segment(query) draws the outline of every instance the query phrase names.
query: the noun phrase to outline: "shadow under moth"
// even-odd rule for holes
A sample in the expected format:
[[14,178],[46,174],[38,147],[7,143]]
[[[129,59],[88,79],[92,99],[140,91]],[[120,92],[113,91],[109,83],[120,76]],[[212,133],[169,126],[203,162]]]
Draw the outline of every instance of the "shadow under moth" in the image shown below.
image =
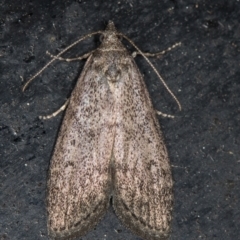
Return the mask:
[[[172,190],[173,184],[168,154],[156,115],[158,112],[153,107],[142,76],[133,58],[121,42],[121,38],[127,39],[137,50],[137,54],[141,54],[153,68],[167,89],[181,108],[180,104],[146,56],[130,39],[116,30],[113,22],[109,21],[106,30],[88,34],[65,49],[56,56],[26,83],[23,89],[52,62],[57,59],[63,59],[59,56],[81,41],[95,34],[101,34],[103,38],[101,45],[95,50],[76,59],[87,58],[84,68],[72,93],[70,98],[60,110],[67,108],[51,159],[47,189],[48,232],[51,239],[73,239],[84,235],[98,223],[108,209],[111,199],[116,214],[123,224],[133,232],[142,238],[148,240],[168,239],[172,216],[173,195]],[[179,44],[175,44],[171,49]]]

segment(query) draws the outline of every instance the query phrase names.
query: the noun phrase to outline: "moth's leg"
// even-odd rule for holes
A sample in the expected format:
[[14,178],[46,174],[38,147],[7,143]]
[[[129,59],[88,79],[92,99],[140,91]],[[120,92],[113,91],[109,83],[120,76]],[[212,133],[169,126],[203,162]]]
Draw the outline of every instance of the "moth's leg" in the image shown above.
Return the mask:
[[155,110],[157,115],[158,115],[169,118],[174,118],[174,116],[172,115],[166,114],[159,111]]
[[143,53],[145,52],[141,53],[136,51],[132,53],[132,55],[134,58],[138,55],[143,55],[143,54],[148,57],[157,57],[166,53],[167,52],[168,52],[177,47],[181,45],[181,42],[177,43],[176,43],[170,47],[165,50],[161,51],[162,52],[152,53]]
[[[47,51],[47,54],[51,56],[54,59],[65,61],[69,62],[72,61],[80,60],[88,58],[92,53],[94,51],[92,51],[81,56],[76,58],[63,58],[59,56],[55,56],[51,54]],[[67,99],[67,101],[56,111],[49,115],[43,116],[39,116],[39,118],[44,120],[52,118],[56,116],[61,112],[65,110],[69,102],[69,99]]]
[[69,102],[69,99],[66,100],[66,101],[58,110],[51,114],[46,116],[39,116],[39,118],[44,120],[52,118],[56,116],[61,112],[65,110]]
[[89,57],[95,50],[94,50],[90,52],[78,57],[74,58],[61,58],[63,57],[53,55],[47,51],[46,53],[52,58],[55,59],[63,61],[71,62],[72,61],[77,61],[85,59]]

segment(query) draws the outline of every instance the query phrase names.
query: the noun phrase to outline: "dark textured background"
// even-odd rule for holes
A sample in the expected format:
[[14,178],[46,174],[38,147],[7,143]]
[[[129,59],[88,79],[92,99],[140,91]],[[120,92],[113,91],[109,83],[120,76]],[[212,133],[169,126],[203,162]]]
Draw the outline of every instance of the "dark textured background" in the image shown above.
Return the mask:
[[[163,112],[176,115],[174,119],[159,118],[165,137],[173,169],[175,204],[171,240],[211,239],[238,240],[240,235],[240,147],[240,129],[239,125],[240,115],[240,24],[240,1],[223,1],[219,0],[199,1],[163,1],[155,0],[125,1],[121,0],[89,1],[8,0],[0,2],[0,152],[0,239],[19,240],[24,239],[29,240],[48,239],[46,226],[45,195],[48,166],[63,114],[46,121],[39,120],[38,116],[52,113],[61,106],[69,95],[85,62],[56,62],[30,84],[25,93],[21,93],[21,88],[26,80],[40,69],[50,58],[45,54],[46,49],[55,54],[80,37],[90,32],[104,29],[108,20],[112,19],[118,29],[129,37],[144,51],[159,51],[165,49],[175,43],[181,41],[183,45],[160,58],[151,60],[182,104],[183,110],[179,112],[176,104],[145,60],[138,56],[136,61],[144,77],[155,108]],[[122,226],[111,209],[94,230],[88,233],[84,240],[135,240],[139,239]],[[100,38],[95,37],[83,42],[66,55],[70,57],[78,56],[98,46]],[[135,50],[129,46],[130,51]]]

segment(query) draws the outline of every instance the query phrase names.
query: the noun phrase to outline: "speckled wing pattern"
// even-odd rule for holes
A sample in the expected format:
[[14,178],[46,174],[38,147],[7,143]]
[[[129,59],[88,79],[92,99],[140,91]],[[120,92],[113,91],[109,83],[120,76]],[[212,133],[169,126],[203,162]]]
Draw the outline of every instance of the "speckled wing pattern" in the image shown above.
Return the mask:
[[105,212],[109,205],[111,185],[110,165],[114,135],[113,108],[110,104],[113,100],[106,85],[99,81],[100,77],[97,72],[97,69],[93,69],[93,57],[91,56],[88,61],[74,90],[62,124],[56,144],[51,162],[49,174],[47,205],[49,219],[48,224],[49,232],[53,239],[69,239],[68,236],[76,236],[85,234],[88,230],[96,224]]
[[172,177],[167,152],[159,126],[158,120],[156,119],[155,112],[150,101],[149,96],[142,78],[137,67],[132,59],[128,57],[129,65],[132,70],[124,74],[124,80],[123,85],[119,88],[117,96],[114,96],[118,99],[117,108],[116,130],[113,150],[114,168],[113,180],[114,184],[113,204],[117,215],[128,228],[144,239],[167,239],[170,228],[172,204]]
[[118,217],[128,228],[141,237],[148,240],[167,239],[170,228],[172,205],[172,179],[168,156],[158,122],[142,77],[133,59],[119,40],[113,23],[109,22],[108,26],[103,34],[104,38],[100,47],[91,54],[87,61],[70,99],[69,105],[65,114],[50,164],[47,199],[48,221],[49,236],[53,239],[70,239],[83,235],[97,224],[108,208],[111,196],[113,201],[113,206]]

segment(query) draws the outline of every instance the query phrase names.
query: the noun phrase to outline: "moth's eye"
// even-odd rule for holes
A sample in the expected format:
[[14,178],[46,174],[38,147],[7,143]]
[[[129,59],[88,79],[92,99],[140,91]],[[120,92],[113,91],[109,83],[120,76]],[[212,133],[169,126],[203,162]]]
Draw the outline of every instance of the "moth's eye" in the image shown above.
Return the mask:
[[121,35],[117,35],[117,37],[121,42],[122,40],[122,36]]
[[99,38],[101,43],[102,41],[103,43],[104,38],[103,34],[102,36],[101,34]]

